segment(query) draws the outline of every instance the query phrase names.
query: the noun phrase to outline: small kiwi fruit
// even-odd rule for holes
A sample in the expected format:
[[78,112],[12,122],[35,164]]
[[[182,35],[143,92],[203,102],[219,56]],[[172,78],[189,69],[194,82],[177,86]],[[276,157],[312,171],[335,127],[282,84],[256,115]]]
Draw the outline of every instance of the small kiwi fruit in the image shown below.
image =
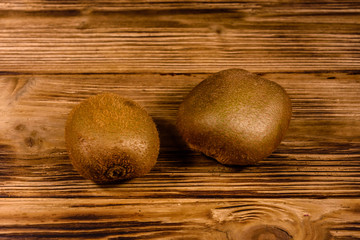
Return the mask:
[[72,163],[75,168],[82,176],[95,182],[102,183],[113,182],[143,176],[149,172],[156,163],[159,152],[159,146],[160,142],[158,132],[155,124],[152,119],[144,109],[132,100],[126,99],[117,94],[111,93],[103,93],[91,97],[76,105],[70,113],[66,122],[65,133],[66,146]]
[[179,133],[190,148],[199,151],[223,164],[230,165],[249,165],[254,164],[270,155],[280,143],[288,128],[292,113],[291,102],[288,95],[284,89],[276,83],[241,69],[229,69],[213,74],[201,82],[187,95],[179,107],[176,125]]

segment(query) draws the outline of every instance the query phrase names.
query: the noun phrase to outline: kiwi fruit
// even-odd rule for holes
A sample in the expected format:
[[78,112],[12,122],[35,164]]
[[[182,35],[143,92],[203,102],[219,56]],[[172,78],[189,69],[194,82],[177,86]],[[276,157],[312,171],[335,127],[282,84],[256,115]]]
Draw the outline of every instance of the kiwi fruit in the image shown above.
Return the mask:
[[223,164],[230,165],[252,165],[267,157],[278,147],[288,128],[292,113],[291,102],[287,93],[279,84],[241,69],[228,69],[214,74],[199,83],[185,98],[179,107],[176,125],[179,133],[190,148],[203,153]]
[[102,93],[89,98],[74,107],[70,113],[66,122],[65,133],[66,146],[72,163],[75,169],[84,177],[99,183],[106,183],[129,179],[143,176],[149,172],[156,163],[159,152],[160,141],[156,126],[152,119],[142,107],[133,101],[122,97],[120,95],[112,93]]

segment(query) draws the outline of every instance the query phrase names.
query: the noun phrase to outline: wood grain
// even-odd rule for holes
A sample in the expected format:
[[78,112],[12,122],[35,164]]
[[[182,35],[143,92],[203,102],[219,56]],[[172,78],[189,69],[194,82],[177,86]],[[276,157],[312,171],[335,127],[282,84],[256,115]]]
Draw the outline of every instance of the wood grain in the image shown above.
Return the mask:
[[[163,0],[96,0],[92,1],[52,0],[0,1],[0,239],[221,239],[341,240],[360,239],[360,54],[360,5],[358,1],[310,0],[288,1],[187,0],[183,1]],[[282,85],[290,95],[293,106],[293,116],[288,134],[273,154],[255,166],[229,167],[188,149],[176,132],[174,125],[178,106],[189,91],[211,73],[231,67],[245,68]],[[161,146],[158,162],[152,171],[144,177],[117,184],[99,185],[84,179],[74,170],[69,160],[64,141],[64,125],[70,109],[82,100],[101,92],[114,92],[134,100],[143,106],[154,119],[160,132]]]
[[47,73],[51,72],[72,73],[167,72],[211,72],[231,67],[241,67],[252,71],[353,70],[359,66],[360,39],[358,34],[360,5],[355,1],[324,1],[319,3],[311,1],[256,1],[252,2],[222,1],[187,1],[183,2],[163,1],[120,1],[101,1],[93,3],[86,1],[30,1],[26,4],[21,1],[0,4],[0,44],[1,58],[0,67],[1,71]]
[[[287,200],[249,199],[244,200],[234,199],[181,200],[167,199],[157,200],[149,199],[146,205],[136,200],[93,199],[90,203],[88,199],[28,199],[6,199],[0,203],[0,217],[7,223],[2,225],[1,237],[8,238],[31,238],[35,235],[40,238],[56,238],[60,236],[64,238],[83,238],[87,239],[100,238],[133,239],[272,239],[316,240],[331,239],[354,239],[360,237],[358,230],[358,223],[352,221],[358,217],[355,213],[360,207],[348,199],[324,200],[307,200],[291,199]],[[14,209],[10,213],[8,209]]]

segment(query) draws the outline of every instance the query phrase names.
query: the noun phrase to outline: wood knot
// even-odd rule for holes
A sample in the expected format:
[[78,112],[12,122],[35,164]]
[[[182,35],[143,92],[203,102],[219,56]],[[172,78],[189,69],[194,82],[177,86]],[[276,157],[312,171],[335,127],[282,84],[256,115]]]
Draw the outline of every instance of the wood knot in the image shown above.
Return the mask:
[[38,132],[34,130],[34,131],[31,132],[30,136],[24,138],[24,142],[27,147],[32,148],[36,146],[39,150],[42,147],[43,143],[43,137],[42,139],[39,135],[38,137]]
[[293,240],[293,237],[284,230],[276,226],[260,225],[261,226],[256,226],[249,229],[248,229],[244,235],[245,238],[246,236],[246,239],[255,240]]
[[17,125],[13,128],[17,131],[21,132],[25,130],[26,130],[26,126],[23,124],[19,124]]

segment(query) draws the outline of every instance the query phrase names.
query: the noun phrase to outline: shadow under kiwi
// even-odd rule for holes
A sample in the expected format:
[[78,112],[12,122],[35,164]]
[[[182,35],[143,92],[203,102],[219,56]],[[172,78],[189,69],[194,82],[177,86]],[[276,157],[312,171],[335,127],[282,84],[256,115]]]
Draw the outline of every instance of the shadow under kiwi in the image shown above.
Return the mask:
[[154,118],[154,121],[158,129],[160,141],[160,150],[158,160],[158,162],[155,167],[160,167],[165,164],[168,167],[188,167],[196,164],[195,158],[198,154],[190,149],[177,131],[175,121],[167,120],[169,119]]
[[129,183],[133,179],[126,179],[124,180],[118,180],[107,182],[94,182],[93,180],[93,184],[94,183],[99,187],[103,189],[114,189],[112,188],[117,187],[124,184]]
[[189,147],[180,135],[176,128],[175,120],[171,121],[167,119],[155,118],[154,121],[156,124],[159,132],[160,142],[160,152],[158,162],[155,167],[154,171],[162,171],[161,168],[175,168],[178,170],[184,169],[185,170],[191,171],[190,167],[197,168],[197,171],[200,171],[199,167],[210,172],[240,172],[249,167],[258,166],[256,165],[241,166],[237,165],[230,165],[222,164],[212,157],[206,155],[200,152],[194,150]]
[[202,157],[211,161],[214,166],[220,172],[227,173],[231,173],[240,172],[250,167],[254,167],[258,165],[241,165],[225,164],[221,163],[214,158],[201,153]]

